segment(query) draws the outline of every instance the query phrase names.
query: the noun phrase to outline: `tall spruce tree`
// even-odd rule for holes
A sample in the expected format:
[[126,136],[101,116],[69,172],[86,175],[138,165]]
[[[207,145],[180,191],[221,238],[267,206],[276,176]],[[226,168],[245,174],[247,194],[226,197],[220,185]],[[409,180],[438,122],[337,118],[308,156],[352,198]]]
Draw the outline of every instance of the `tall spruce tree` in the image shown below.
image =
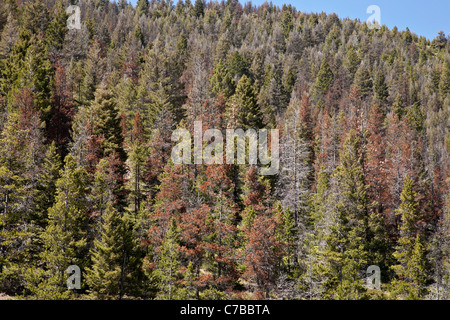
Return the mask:
[[362,280],[361,273],[368,263],[368,229],[369,225],[368,212],[369,202],[367,192],[368,187],[366,184],[363,169],[363,159],[361,155],[361,142],[352,129],[343,145],[340,157],[340,164],[336,169],[333,175],[336,180],[338,193],[336,197],[336,220],[331,232],[327,237],[327,249],[324,253],[329,267],[328,273],[329,280],[326,286],[328,290],[326,296],[338,299],[362,299],[365,291]]
[[181,266],[179,248],[180,236],[180,232],[177,226],[176,220],[172,217],[162,245],[160,257],[157,263],[156,276],[159,282],[159,292],[157,296],[157,299],[169,300],[177,298],[178,290],[177,280],[180,280],[180,268]]
[[375,76],[375,80],[374,81],[373,86],[376,96],[377,99],[380,104],[385,104],[389,95],[388,87],[385,81],[385,78],[384,73],[380,70],[378,70]]
[[327,59],[324,59],[322,62],[313,87],[313,96],[317,99],[319,99],[325,95],[329,87],[331,86],[334,76]]
[[124,137],[123,137],[122,132],[121,121],[119,117],[119,110],[117,109],[115,97],[111,91],[100,89],[96,91],[95,100],[91,106],[96,118],[95,120],[94,133],[98,136],[104,138],[102,145],[102,148],[106,156],[111,155],[114,150],[117,153],[121,161],[126,161],[126,154],[123,148]]
[[41,254],[42,265],[37,267],[29,267],[27,274],[27,288],[35,298],[46,299],[65,299],[71,297],[66,284],[68,276],[65,272],[70,265],[77,265],[81,270],[85,270],[89,264],[89,241],[88,237],[89,221],[87,214],[87,198],[89,182],[87,173],[83,168],[77,165],[73,157],[69,154],[66,158],[64,169],[56,184],[56,203],[48,210],[48,224],[41,236],[44,250]]
[[243,74],[237,85],[235,93],[228,107],[228,120],[230,124],[234,124],[235,128],[241,128],[245,130],[250,128],[255,129],[262,127],[262,115],[259,106],[257,102],[255,89],[250,78]]
[[140,281],[145,281],[141,267],[142,260],[138,245],[139,240],[136,236],[133,225],[128,214],[123,215],[109,202],[104,213],[100,218],[101,222],[98,238],[94,240],[94,245],[91,250],[92,262],[92,267],[88,269],[86,278],[89,286],[89,292],[95,297],[99,299],[121,299],[126,296],[135,296],[139,291]]

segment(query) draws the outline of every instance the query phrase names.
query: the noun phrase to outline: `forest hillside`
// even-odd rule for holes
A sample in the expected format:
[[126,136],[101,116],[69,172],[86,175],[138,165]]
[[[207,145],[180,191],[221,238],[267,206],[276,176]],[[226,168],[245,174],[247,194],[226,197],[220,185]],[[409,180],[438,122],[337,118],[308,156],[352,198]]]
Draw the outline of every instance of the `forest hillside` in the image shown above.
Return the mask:
[[[134,8],[124,0],[113,2],[106,0],[1,0],[0,9],[0,295],[20,299],[450,299],[450,198],[449,194],[450,110],[450,38],[440,31],[433,40],[386,26],[376,28],[358,20],[342,19],[335,14],[301,12],[302,7],[242,4],[236,0],[206,2],[139,0]],[[179,164],[172,158],[174,130],[184,129],[193,134],[195,122],[201,121],[203,133],[208,129],[270,129],[279,133],[279,170],[273,175],[260,175],[260,163]],[[68,28],[68,19],[77,19],[77,11],[65,13],[70,4],[79,7],[80,28]],[[188,147],[206,149],[207,143]]]

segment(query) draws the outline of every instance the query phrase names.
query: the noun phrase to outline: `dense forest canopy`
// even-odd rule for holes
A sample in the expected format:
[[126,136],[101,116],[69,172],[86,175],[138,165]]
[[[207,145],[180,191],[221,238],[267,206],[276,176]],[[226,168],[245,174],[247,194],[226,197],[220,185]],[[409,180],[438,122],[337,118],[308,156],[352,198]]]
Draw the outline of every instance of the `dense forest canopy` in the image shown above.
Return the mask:
[[[357,20],[341,19],[335,14],[303,13],[302,7],[242,4],[236,0],[206,2],[139,0],[134,8],[124,0],[113,2],[106,0],[1,0],[0,11],[0,293],[21,299],[450,299],[450,198],[449,194],[450,40],[442,31],[433,40],[385,26],[373,28]],[[195,121],[202,121],[203,129],[262,128],[280,130],[280,170],[276,176],[261,176],[251,164],[173,164],[171,133],[178,128],[192,129]],[[78,5],[81,15],[81,28],[68,29],[67,6]],[[68,266],[78,265],[82,273],[80,288],[67,288]],[[379,266],[381,277],[380,289],[367,284],[368,266]]]

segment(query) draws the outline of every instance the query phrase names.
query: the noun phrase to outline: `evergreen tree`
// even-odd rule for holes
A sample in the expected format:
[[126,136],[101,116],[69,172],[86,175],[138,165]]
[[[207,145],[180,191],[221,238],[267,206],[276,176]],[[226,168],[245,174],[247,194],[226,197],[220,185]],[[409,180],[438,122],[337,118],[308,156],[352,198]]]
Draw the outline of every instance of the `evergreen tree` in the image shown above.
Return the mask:
[[446,60],[443,65],[443,67],[441,77],[439,84],[439,92],[442,100],[446,99],[446,95],[450,92],[450,64],[449,60]]
[[203,1],[204,0],[196,0],[194,5],[192,9],[192,13],[195,17],[199,18],[204,15],[204,9],[205,5]]
[[356,86],[363,99],[371,94],[373,90],[372,87],[372,81],[371,76],[369,70],[365,66],[363,63],[358,70],[355,75],[355,79],[354,83]]
[[396,211],[396,214],[401,216],[400,236],[394,255],[398,262],[398,264],[392,267],[399,278],[392,281],[392,291],[395,295],[399,295],[409,299],[420,299],[425,295],[426,291],[425,287],[427,279],[425,271],[425,253],[422,241],[420,226],[420,221],[422,217],[417,199],[417,194],[413,189],[413,182],[409,176],[405,176],[404,187],[401,196],[401,203],[399,207]]
[[387,83],[386,85],[384,73],[380,70],[378,70],[375,76],[375,79],[373,85],[375,93],[379,103],[384,104],[387,102],[387,99],[389,95],[388,88]]
[[134,179],[130,179],[130,181],[134,181],[133,186],[133,190],[130,194],[130,196],[134,197],[134,206],[135,216],[141,208],[141,203],[144,199],[144,195],[143,170],[147,154],[147,151],[144,144],[144,133],[142,121],[141,117],[138,111],[135,116],[133,129],[132,134],[132,144],[131,149],[129,153],[130,162],[132,163],[131,167],[132,175]]
[[334,173],[339,194],[336,195],[336,219],[334,224],[331,228],[332,233],[326,236],[327,249],[324,253],[328,267],[327,275],[328,281],[325,285],[327,291],[325,296],[340,299],[362,299],[365,291],[360,273],[368,264],[368,228],[369,224],[367,187],[363,171],[363,161],[360,142],[352,129],[345,141],[341,153],[341,161]]
[[209,165],[203,176],[199,176],[199,190],[205,202],[208,206],[208,215],[206,221],[208,227],[203,245],[206,247],[206,259],[208,268],[214,275],[215,282],[212,285],[220,291],[225,291],[232,288],[236,283],[238,279],[238,273],[236,264],[236,260],[233,254],[238,240],[236,236],[237,231],[236,226],[236,206],[233,200],[234,185],[230,177],[231,169],[229,165]]
[[324,96],[332,83],[334,76],[332,71],[326,59],[325,58],[322,62],[313,87],[313,94],[316,99],[317,99]]
[[276,236],[276,231],[280,225],[279,219],[275,216],[270,203],[270,193],[268,183],[260,179],[258,179],[255,166],[250,166],[246,173],[243,198],[243,203],[245,207],[242,213],[242,219],[240,227],[243,232],[244,258],[245,269],[244,278],[255,283],[257,289],[254,293],[255,298],[268,297],[275,285],[279,271],[275,268],[281,260],[281,244]]
[[48,211],[48,224],[41,237],[44,249],[41,254],[42,268],[29,267],[27,274],[27,288],[36,298],[51,299],[65,299],[71,296],[66,285],[67,276],[64,271],[71,265],[77,265],[83,271],[89,265],[88,256],[89,248],[87,234],[89,227],[89,220],[87,214],[88,175],[83,168],[77,166],[73,157],[69,154],[65,160],[64,170],[56,184],[56,202]]
[[285,7],[283,9],[283,14],[281,22],[281,27],[283,34],[284,35],[286,39],[288,39],[290,32],[294,29],[293,18],[293,14],[291,10],[291,8]]
[[[449,109],[450,43],[442,30],[433,40],[384,26],[375,31],[357,20],[340,19],[334,14],[309,14],[284,6],[240,4],[237,0],[209,4],[202,0],[159,1],[137,0],[134,7],[125,1],[0,0],[0,292],[16,298],[61,299],[241,299],[252,298],[289,299],[448,299],[450,278],[448,216]],[[269,177],[258,176],[258,166],[222,164],[174,165],[171,156],[173,131],[178,128],[190,131],[197,120],[202,120],[204,133],[209,129],[280,129],[280,173]],[[79,30],[67,29],[67,4],[80,5],[83,21]],[[367,266],[381,267],[382,290],[365,289]],[[81,290],[67,290],[68,265],[80,266],[83,278]],[[213,146],[204,140],[202,151],[209,152]]]
[[222,93],[224,97],[228,99],[234,94],[235,88],[235,84],[234,80],[221,60],[220,59],[213,72],[215,73],[210,77],[210,81],[211,89],[214,94],[218,95]]
[[13,105],[15,96],[25,87],[29,87],[33,94],[34,102],[40,108],[42,120],[48,121],[51,87],[51,79],[53,75],[49,60],[47,56],[47,51],[43,39],[35,35],[31,36],[28,30],[20,29],[19,38],[14,45],[12,53],[9,60],[6,65],[10,70],[4,77],[1,82],[3,87],[2,91],[6,94],[8,101]]
[[105,69],[105,61],[103,55],[102,49],[100,45],[99,41],[93,41],[91,45],[87,54],[87,58],[84,65],[83,80],[81,86],[81,91],[82,99],[81,103],[85,105],[89,104],[95,97],[95,92],[98,86],[101,82]]
[[283,266],[288,274],[294,271],[295,262],[297,259],[295,254],[296,250],[296,242],[298,238],[296,225],[293,213],[289,208],[283,210],[280,203],[277,209],[281,213],[282,217],[282,223],[280,227],[281,230],[278,230],[279,236],[279,240],[283,243],[284,247],[283,258]]
[[344,67],[348,70],[349,73],[352,80],[359,67],[361,62],[360,59],[353,46],[349,46],[347,49],[346,55],[344,63]]
[[151,224],[152,224],[148,233],[150,245],[152,245],[155,252],[155,258],[157,258],[159,251],[172,218],[179,219],[180,215],[185,212],[188,205],[189,196],[188,181],[188,177],[187,172],[183,169],[181,165],[174,165],[170,159],[169,163],[165,166],[164,171],[159,178],[161,182],[158,188],[158,192],[155,197],[154,202],[154,209],[151,213]]
[[397,119],[402,119],[403,116],[405,112],[405,107],[404,107],[401,95],[397,95],[394,102],[392,106],[392,112],[399,118]]
[[37,184],[35,200],[36,206],[35,216],[33,219],[40,227],[45,228],[47,224],[47,215],[48,209],[54,205],[56,194],[56,183],[60,176],[60,170],[62,165],[60,157],[54,144],[48,146],[42,166],[42,170]]
[[64,5],[65,5],[62,1],[58,1],[55,5],[53,9],[53,13],[52,18],[49,24],[47,29],[47,33],[48,43],[50,51],[57,50],[61,50],[63,46],[65,36],[68,30],[67,25],[67,20],[69,16],[66,12]]
[[68,82],[65,76],[65,72],[62,66],[58,66],[55,73],[55,78],[53,83],[51,105],[50,113],[48,123],[46,127],[47,139],[55,143],[56,147],[58,148],[58,152],[61,157],[65,157],[68,152],[68,144],[71,138],[71,132],[72,120],[74,115],[74,111],[72,100],[72,92],[70,91]]
[[424,122],[424,116],[421,110],[419,103],[415,102],[408,110],[406,116],[406,118],[409,124],[417,133],[421,133],[423,129],[424,125],[423,120]]
[[38,0],[31,0],[33,1],[26,2],[23,7],[23,12],[21,16],[21,25],[27,30],[31,33],[36,35],[45,33],[48,27],[49,21],[49,14],[47,6],[42,2]]
[[99,89],[96,93],[94,103],[91,105],[96,117],[94,131],[97,136],[104,138],[102,145],[105,155],[110,155],[113,151],[117,152],[121,161],[126,161],[126,155],[123,146],[124,138],[122,134],[122,130],[119,116],[119,112],[116,106],[116,100],[111,91]]
[[149,5],[148,0],[138,0],[136,6],[136,14],[139,16],[144,15],[142,14],[146,15],[148,11]]
[[13,67],[9,63],[9,58],[11,57],[14,46],[18,38],[19,32],[19,27],[17,22],[10,13],[9,13],[6,24],[3,29],[0,35],[0,88],[2,88],[0,94],[1,96],[5,97],[7,93],[8,87],[2,87],[2,84],[6,82],[7,84],[7,80],[11,75],[12,70],[8,70],[6,66]]
[[247,62],[238,51],[234,51],[231,55],[231,52],[228,54],[226,66],[230,72],[234,77],[235,82],[239,82],[239,81],[243,76],[244,75],[248,76],[248,67]]
[[305,247],[307,247],[307,271],[302,278],[302,288],[305,292],[306,297],[310,299],[315,299],[322,298],[325,294],[327,289],[326,285],[334,275],[327,272],[330,265],[325,258],[329,248],[327,244],[334,222],[334,200],[331,195],[330,176],[326,171],[325,166],[321,166],[318,175],[315,192],[312,196],[309,203],[311,212],[312,228],[311,232],[305,239]]
[[285,210],[290,210],[293,215],[296,232],[299,237],[295,242],[295,247],[293,263],[295,267],[299,268],[299,260],[303,261],[304,247],[304,236],[310,227],[311,220],[308,205],[312,183],[312,177],[311,144],[312,140],[309,113],[309,100],[305,93],[300,102],[294,93],[286,112],[285,119],[285,127],[281,144],[282,149],[281,158],[281,171],[278,178],[277,185],[279,190],[278,195]]
[[110,201],[103,215],[100,218],[101,222],[98,238],[94,240],[94,245],[91,251],[92,261],[92,267],[88,269],[86,277],[90,293],[100,299],[112,299],[116,298],[121,299],[125,296],[134,295],[139,292],[137,281],[142,281],[141,264],[141,252],[139,252],[138,243],[133,225],[126,214],[122,216],[114,207]]
[[157,299],[166,299],[170,300],[176,298],[178,293],[179,288],[177,282],[179,280],[180,264],[179,250],[180,234],[175,219],[171,218],[170,223],[162,245],[160,257],[157,263],[156,276],[159,281],[159,288],[160,290],[157,296]]
[[262,117],[260,109],[256,99],[256,93],[254,87],[251,82],[251,79],[244,75],[243,75],[237,84],[236,91],[228,108],[228,115],[229,123],[234,125],[238,128],[245,130],[250,128],[255,129],[262,127]]
[[0,249],[1,253],[0,260],[0,286],[4,292],[13,293],[20,285],[17,280],[20,280],[21,267],[16,263],[27,258],[23,256],[22,242],[29,236],[28,232],[21,231],[21,227],[23,228],[28,217],[25,213],[23,206],[26,193],[26,180],[23,175],[25,171],[25,165],[23,162],[23,156],[19,150],[25,149],[23,143],[23,135],[18,125],[18,118],[17,114],[13,114],[9,117],[8,122],[2,132],[0,142],[2,151],[4,150],[0,157],[0,194],[1,200],[0,233]]

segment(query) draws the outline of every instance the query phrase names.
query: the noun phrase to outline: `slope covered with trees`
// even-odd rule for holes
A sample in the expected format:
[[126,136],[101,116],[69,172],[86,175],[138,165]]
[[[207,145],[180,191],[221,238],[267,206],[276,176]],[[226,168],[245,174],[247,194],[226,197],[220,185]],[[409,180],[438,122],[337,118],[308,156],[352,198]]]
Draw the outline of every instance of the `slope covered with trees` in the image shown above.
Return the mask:
[[[280,8],[267,3],[257,7],[232,0],[224,2],[139,0],[134,8],[124,0],[113,2],[106,0],[4,0],[0,5],[0,292],[22,299],[450,299],[450,198],[449,194],[450,110],[450,40],[442,31],[432,40],[384,26],[376,30],[357,20],[341,19],[335,14],[308,14],[287,4]],[[201,120],[204,129],[249,128],[276,128],[280,130],[280,170],[276,176],[260,176],[252,164],[174,164],[171,158],[173,129],[185,128],[193,132],[194,122]],[[81,29],[68,29],[66,8],[73,3],[81,8]],[[381,290],[368,288],[366,269],[372,264],[381,267]],[[66,283],[70,264],[79,266],[82,274],[81,288],[69,290]]]

